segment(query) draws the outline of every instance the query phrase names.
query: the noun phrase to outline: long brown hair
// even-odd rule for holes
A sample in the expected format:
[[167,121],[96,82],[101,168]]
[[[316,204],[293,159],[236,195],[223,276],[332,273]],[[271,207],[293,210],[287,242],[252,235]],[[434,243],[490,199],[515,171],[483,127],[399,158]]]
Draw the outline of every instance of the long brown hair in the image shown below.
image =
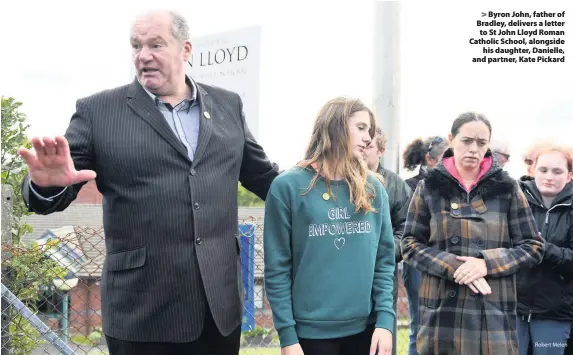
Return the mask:
[[328,193],[332,195],[330,184],[331,178],[330,174],[341,172],[350,189],[350,200],[355,206],[355,213],[361,210],[366,213],[375,210],[372,206],[372,201],[375,196],[374,187],[366,180],[369,172],[364,162],[353,154],[349,131],[349,120],[352,115],[361,111],[367,111],[370,117],[370,126],[369,133],[371,138],[375,137],[376,123],[373,112],[359,100],[340,97],[328,101],[321,109],[315,121],[311,138],[306,151],[304,159],[296,165],[302,168],[314,167],[316,174],[304,194],[308,193],[314,186],[321,175],[325,178]]

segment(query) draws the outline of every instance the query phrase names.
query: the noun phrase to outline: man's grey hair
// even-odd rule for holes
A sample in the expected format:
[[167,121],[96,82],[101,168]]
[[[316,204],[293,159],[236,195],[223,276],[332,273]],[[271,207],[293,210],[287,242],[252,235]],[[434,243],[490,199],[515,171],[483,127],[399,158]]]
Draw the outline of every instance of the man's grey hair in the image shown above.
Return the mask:
[[492,153],[499,153],[503,155],[508,156],[510,155],[510,148],[508,143],[504,141],[492,140],[489,147]]
[[187,22],[184,17],[173,11],[169,12],[172,17],[172,34],[176,40],[183,42],[190,40],[189,27]]

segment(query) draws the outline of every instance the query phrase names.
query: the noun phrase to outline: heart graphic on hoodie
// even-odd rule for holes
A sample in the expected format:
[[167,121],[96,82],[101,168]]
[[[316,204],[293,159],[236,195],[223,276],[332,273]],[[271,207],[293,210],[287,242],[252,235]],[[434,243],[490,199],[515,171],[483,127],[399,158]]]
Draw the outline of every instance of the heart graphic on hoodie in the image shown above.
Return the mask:
[[334,243],[335,247],[339,250],[345,245],[345,238],[343,237],[338,238],[334,239]]

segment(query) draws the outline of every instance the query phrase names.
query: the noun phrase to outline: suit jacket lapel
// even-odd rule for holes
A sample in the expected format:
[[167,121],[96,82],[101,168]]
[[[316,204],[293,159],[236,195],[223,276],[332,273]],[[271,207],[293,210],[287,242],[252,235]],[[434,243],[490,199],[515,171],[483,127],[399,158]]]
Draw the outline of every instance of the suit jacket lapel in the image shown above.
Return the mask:
[[200,107],[200,117],[199,122],[200,122],[197,146],[193,160],[193,166],[195,166],[198,160],[201,158],[205,151],[213,131],[213,125],[212,121],[214,118],[213,102],[203,87],[197,84],[198,94],[197,98],[199,99]]
[[169,143],[182,155],[189,161],[188,153],[185,147],[177,137],[169,126],[164,117],[158,109],[152,99],[147,93],[136,79],[130,86],[128,90],[128,106],[147,123],[164,139]]

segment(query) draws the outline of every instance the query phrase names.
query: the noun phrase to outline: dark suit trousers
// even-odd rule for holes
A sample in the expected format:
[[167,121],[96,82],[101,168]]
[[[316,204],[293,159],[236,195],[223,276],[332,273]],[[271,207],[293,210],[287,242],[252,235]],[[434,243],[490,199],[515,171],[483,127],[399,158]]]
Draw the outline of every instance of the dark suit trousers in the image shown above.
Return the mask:
[[208,306],[207,307],[202,334],[198,339],[189,343],[165,343],[137,342],[125,341],[113,338],[106,335],[106,340],[110,355],[238,355],[240,347],[241,326],[237,327],[230,335],[226,337],[222,336],[216,326]]

